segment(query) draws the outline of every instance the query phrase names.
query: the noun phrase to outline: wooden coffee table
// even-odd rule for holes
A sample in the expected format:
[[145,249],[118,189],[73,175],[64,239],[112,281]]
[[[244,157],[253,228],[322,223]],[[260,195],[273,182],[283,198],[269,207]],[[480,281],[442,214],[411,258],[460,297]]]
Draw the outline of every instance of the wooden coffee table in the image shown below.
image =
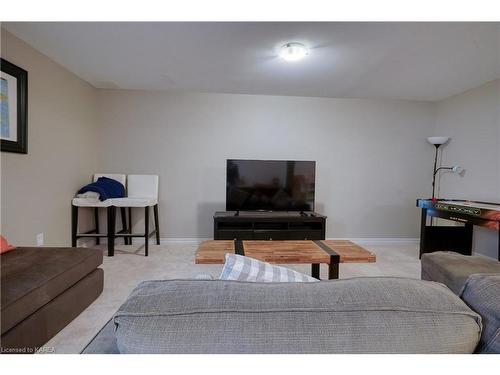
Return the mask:
[[376,255],[348,240],[324,240],[320,241],[302,240],[274,240],[270,241],[252,240],[209,240],[201,243],[197,251],[195,260],[195,264],[224,264],[226,253],[234,253],[270,263],[279,264],[312,264],[312,276],[319,279],[320,263],[328,264],[328,279],[335,279],[339,278],[339,263],[370,263],[376,261]]

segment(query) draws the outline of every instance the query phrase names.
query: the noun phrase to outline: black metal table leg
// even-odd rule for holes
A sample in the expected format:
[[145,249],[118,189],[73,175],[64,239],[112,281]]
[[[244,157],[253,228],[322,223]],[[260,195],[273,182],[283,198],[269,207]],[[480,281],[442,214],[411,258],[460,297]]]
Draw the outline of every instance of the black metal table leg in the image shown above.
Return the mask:
[[427,209],[423,208],[422,207],[421,214],[421,226],[420,235],[419,256],[419,260],[425,252],[426,248],[426,239]]
[[312,264],[311,276],[319,280],[320,278],[320,265],[318,264]]
[[244,245],[242,240],[235,239],[234,242],[234,244],[235,254],[243,256],[245,255],[244,249]]
[[466,244],[465,244],[467,255],[472,255],[473,235],[473,225],[468,223],[466,223],[465,226],[465,230]]
[[331,280],[332,279],[338,279],[339,277],[339,263],[334,261],[334,262],[331,261],[329,265],[329,274],[328,278]]
[[107,207],[107,228],[108,252],[108,256],[114,256],[115,235],[116,217],[116,207],[114,206],[109,206],[111,207]]
[[322,249],[324,251],[330,256],[329,264],[328,279],[338,279],[339,277],[339,268],[340,256],[332,249],[327,245],[321,241],[314,241],[316,245]]

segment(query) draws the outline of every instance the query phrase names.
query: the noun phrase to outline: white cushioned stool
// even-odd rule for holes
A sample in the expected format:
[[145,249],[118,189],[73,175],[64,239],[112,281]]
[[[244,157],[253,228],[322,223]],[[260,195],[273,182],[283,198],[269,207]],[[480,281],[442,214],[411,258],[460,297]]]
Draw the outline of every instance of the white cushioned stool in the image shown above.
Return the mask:
[[[127,175],[127,197],[121,198],[111,199],[111,205],[123,209],[128,208],[129,218],[129,229],[115,235],[118,237],[125,237],[125,244],[132,244],[132,237],[144,237],[145,241],[145,256],[148,256],[149,237],[156,233],[156,244],[160,245],[160,240],[158,216],[158,199],[159,179],[158,175]],[[144,208],[144,216],[145,229],[143,234],[136,234],[132,233],[132,208]],[[153,207],[155,225],[155,229],[149,233],[149,225],[150,207]]]
[[[100,244],[100,238],[107,237],[108,241],[108,255],[114,255],[114,249],[115,224],[116,218],[116,207],[112,205],[112,199],[101,201],[97,199],[85,198],[77,198],[72,199],[72,247],[77,247],[77,239],[84,237],[92,237],[96,239],[96,244]],[[94,212],[94,217],[95,229],[82,233],[78,233],[78,214],[79,208],[93,208]],[[99,208],[107,208],[107,234],[101,234],[99,231]],[[126,184],[126,175],[122,174],[105,174],[100,173],[94,174],[93,179],[94,183],[99,177],[105,177],[116,180],[125,186]],[[127,230],[125,207],[121,210],[122,232]]]

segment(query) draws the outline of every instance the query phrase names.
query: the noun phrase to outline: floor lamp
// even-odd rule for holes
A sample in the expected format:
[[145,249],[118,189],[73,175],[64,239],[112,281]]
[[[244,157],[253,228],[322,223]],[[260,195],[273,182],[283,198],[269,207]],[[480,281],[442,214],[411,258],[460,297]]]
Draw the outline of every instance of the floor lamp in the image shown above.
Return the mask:
[[441,136],[438,136],[434,137],[430,137],[427,139],[429,143],[433,144],[435,147],[435,151],[434,166],[433,171],[432,190],[432,199],[435,199],[435,183],[437,171],[437,163],[439,147],[444,144],[448,142],[450,138]]
[[429,143],[433,144],[435,147],[435,153],[433,173],[432,190],[432,199],[434,200],[436,199],[435,194],[435,187],[436,177],[437,173],[441,170],[450,170],[455,173],[463,174],[464,170],[463,168],[457,165],[449,167],[437,167],[437,163],[438,153],[440,146],[446,143],[450,140],[450,137],[436,136],[438,137],[430,137],[427,139]]

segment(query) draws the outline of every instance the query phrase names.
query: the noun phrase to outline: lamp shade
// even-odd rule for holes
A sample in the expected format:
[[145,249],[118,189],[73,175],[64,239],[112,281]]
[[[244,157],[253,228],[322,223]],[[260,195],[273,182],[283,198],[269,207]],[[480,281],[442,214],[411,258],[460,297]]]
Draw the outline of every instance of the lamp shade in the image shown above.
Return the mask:
[[444,144],[449,141],[450,137],[440,136],[437,136],[433,137],[429,137],[427,138],[428,142],[434,145],[440,145]]

